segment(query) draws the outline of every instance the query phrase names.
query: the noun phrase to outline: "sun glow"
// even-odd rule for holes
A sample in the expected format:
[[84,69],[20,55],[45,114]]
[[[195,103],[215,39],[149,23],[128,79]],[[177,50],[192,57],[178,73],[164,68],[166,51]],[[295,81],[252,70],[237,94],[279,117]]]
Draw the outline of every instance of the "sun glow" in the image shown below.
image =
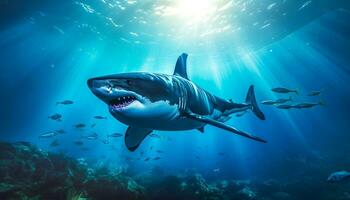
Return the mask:
[[176,1],[172,1],[170,4],[166,5],[161,5],[155,8],[155,14],[171,18],[172,20],[176,19],[187,25],[198,25],[206,23],[217,13],[218,9],[218,1],[210,0],[180,0]]
[[187,24],[191,25],[197,25],[201,24],[206,23],[215,15],[217,8],[215,1],[211,0],[181,0],[176,2],[173,8],[173,15],[180,18],[184,19]]
[[222,34],[232,32],[233,28],[235,28],[230,19],[232,10],[235,6],[234,0],[168,0],[167,3],[157,4],[153,7],[153,11],[156,16],[160,16],[161,17],[155,20],[159,20],[159,24],[163,25],[162,29],[168,31],[167,35],[175,41],[191,41],[200,42],[197,44],[204,44],[211,40],[207,39]]

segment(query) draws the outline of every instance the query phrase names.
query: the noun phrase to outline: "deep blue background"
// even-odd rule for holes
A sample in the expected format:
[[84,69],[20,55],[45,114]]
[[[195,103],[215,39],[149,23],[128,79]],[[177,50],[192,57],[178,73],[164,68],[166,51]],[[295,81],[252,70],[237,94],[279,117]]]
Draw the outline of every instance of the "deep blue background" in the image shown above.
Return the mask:
[[[340,169],[349,168],[350,78],[350,38],[350,15],[346,1],[327,1],[313,2],[307,10],[297,11],[303,1],[293,1],[282,8],[292,14],[288,17],[268,16],[275,19],[271,29],[265,32],[257,29],[243,29],[241,45],[239,49],[229,37],[215,39],[209,47],[204,48],[194,43],[168,41],[163,38],[153,37],[154,43],[130,43],[119,40],[133,30],[139,30],[143,28],[126,25],[118,31],[114,31],[97,17],[85,12],[76,3],[67,1],[61,4],[36,1],[2,1],[1,5],[0,24],[0,92],[0,139],[8,141],[30,141],[45,149],[64,152],[71,156],[82,157],[113,165],[132,168],[142,172],[157,166],[170,173],[185,170],[195,169],[204,173],[208,176],[239,177],[268,177],[296,173],[300,179],[306,175],[298,173],[296,169],[316,165],[329,169]],[[139,149],[134,154],[127,151],[121,138],[112,140],[108,145],[101,143],[107,134],[114,132],[124,133],[126,127],[111,117],[105,105],[90,93],[86,85],[86,80],[91,77],[107,74],[135,71],[146,71],[172,74],[177,56],[183,52],[189,53],[188,73],[191,80],[216,95],[239,102],[243,101],[250,83],[255,85],[257,98],[263,100],[290,96],[271,93],[270,88],[280,86],[298,88],[301,94],[293,97],[295,101],[317,102],[321,100],[325,102],[324,106],[301,110],[279,110],[273,107],[261,105],[266,117],[266,121],[260,121],[250,113],[240,118],[234,118],[227,123],[241,129],[258,135],[268,140],[268,144],[261,144],[228,133],[213,127],[207,126],[204,135],[196,131],[174,132],[156,132],[162,139],[147,137]],[[48,146],[52,140],[38,139],[38,134],[57,129],[65,129],[67,134],[56,136],[61,145],[55,148]],[[90,150],[84,151],[72,143],[82,136],[97,132],[101,138],[97,141],[86,141],[85,145]],[[129,14],[114,13],[113,18],[126,23],[133,15],[130,10]],[[76,129],[72,126],[78,123],[97,124],[95,128]],[[144,162],[144,158],[157,156],[156,150],[162,150],[161,160]],[[57,122],[47,118],[54,113],[63,114],[63,122]],[[56,101],[70,99],[74,101],[73,105],[56,105]],[[322,90],[320,97],[306,97],[311,90]],[[109,12],[102,4],[86,1],[101,11]],[[91,118],[95,115],[107,116],[108,120],[98,120]],[[93,24],[95,29],[80,28],[82,24]],[[261,1],[265,7],[271,1]],[[150,41],[150,38],[142,38],[138,40]],[[219,172],[212,171],[218,168]]]

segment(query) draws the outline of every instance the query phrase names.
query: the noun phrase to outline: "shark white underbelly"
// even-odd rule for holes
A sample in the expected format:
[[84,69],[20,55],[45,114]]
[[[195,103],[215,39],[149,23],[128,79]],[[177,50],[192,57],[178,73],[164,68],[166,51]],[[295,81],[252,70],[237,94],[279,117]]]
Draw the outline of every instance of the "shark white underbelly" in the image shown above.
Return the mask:
[[[121,122],[129,126],[136,126],[142,128],[155,130],[170,131],[188,130],[197,129],[203,127],[205,124],[201,122],[195,121],[181,115],[178,104],[171,105],[168,101],[159,101],[151,103],[151,102],[146,103],[146,107],[138,102],[133,103],[123,109],[122,114],[119,114],[115,112],[110,112],[114,117]],[[136,115],[135,112],[140,112],[140,109],[142,114]]]

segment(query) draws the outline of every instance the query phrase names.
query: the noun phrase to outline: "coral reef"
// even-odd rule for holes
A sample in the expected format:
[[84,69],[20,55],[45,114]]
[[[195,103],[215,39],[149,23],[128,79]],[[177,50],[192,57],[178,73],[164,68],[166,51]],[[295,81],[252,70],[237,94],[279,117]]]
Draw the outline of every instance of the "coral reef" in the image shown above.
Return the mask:
[[77,191],[81,190],[84,184],[87,173],[85,168],[80,167],[74,160],[66,158],[64,155],[58,154],[52,154],[45,152],[39,150],[29,143],[24,142],[14,143],[15,144],[4,143],[0,143],[0,199],[66,199],[68,193],[71,193],[71,190]]
[[190,173],[173,176],[164,174],[156,176],[154,173],[163,171],[157,168],[151,173],[133,177],[126,172],[119,172],[103,166],[92,168],[82,159],[74,159],[61,154],[55,154],[42,151],[31,144],[26,142],[10,143],[0,142],[0,199],[4,200],[9,199],[42,199],[59,200],[63,199],[76,200],[89,199],[93,200],[106,199],[120,199],[137,200],[141,199],[158,200],[236,200],[253,200],[258,199],[267,200],[322,199],[349,199],[348,184],[336,185],[328,183],[319,178],[307,178],[295,181],[280,181],[272,179],[263,181],[251,180],[216,180],[208,182],[198,173]]

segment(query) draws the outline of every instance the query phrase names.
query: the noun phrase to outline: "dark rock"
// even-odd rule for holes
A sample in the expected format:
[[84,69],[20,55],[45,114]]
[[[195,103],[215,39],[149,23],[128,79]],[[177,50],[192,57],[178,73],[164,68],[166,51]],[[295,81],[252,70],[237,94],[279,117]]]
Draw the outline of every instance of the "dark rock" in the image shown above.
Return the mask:
[[182,192],[183,190],[181,186],[182,182],[180,178],[175,176],[166,176],[166,177],[158,182],[153,184],[149,184],[151,189],[147,192],[150,194],[151,199],[158,200],[164,199],[171,200],[183,199]]
[[291,198],[289,194],[285,192],[277,192],[272,195],[273,197],[273,199],[280,200],[290,200]]
[[95,177],[90,178],[85,185],[85,188],[88,196],[93,199],[126,199],[131,200],[144,199],[144,188],[136,183],[135,181],[128,177],[122,176],[110,176],[112,175],[107,173],[109,172],[105,172],[101,174],[97,173],[96,172]]
[[302,179],[236,180],[224,180],[209,182],[201,175],[191,171],[172,176],[166,175],[160,167],[154,169],[149,173],[139,173],[135,175],[111,168],[106,165],[101,165],[97,168],[91,168],[89,163],[84,159],[74,159],[61,154],[55,154],[42,151],[31,144],[26,142],[14,143],[8,143],[0,142],[0,199],[48,199],[52,200],[85,198],[90,200],[109,199],[124,199],[137,200],[141,199],[152,200],[233,200],[237,199],[242,200],[281,200],[314,199],[322,200],[331,199],[349,199],[348,184],[330,184],[324,181],[324,177],[313,176],[308,172]]
[[255,191],[249,187],[247,186],[242,189],[243,190],[238,191],[237,195],[239,196],[239,199],[256,199],[257,195]]
[[66,199],[67,197],[68,190],[83,190],[82,184],[86,178],[84,174],[86,174],[85,169],[79,167],[78,163],[71,159],[67,158],[62,155],[52,155],[38,149],[32,144],[25,142],[13,143],[13,144],[1,142],[0,145],[0,195],[0,199],[29,199],[33,198],[42,199]]
[[201,199],[220,199],[219,197],[222,195],[220,190],[214,185],[210,185],[206,183],[205,179],[199,174],[195,174],[194,176],[190,176],[186,181],[187,186],[185,187],[184,188],[184,192],[190,195],[192,194],[194,198]]

